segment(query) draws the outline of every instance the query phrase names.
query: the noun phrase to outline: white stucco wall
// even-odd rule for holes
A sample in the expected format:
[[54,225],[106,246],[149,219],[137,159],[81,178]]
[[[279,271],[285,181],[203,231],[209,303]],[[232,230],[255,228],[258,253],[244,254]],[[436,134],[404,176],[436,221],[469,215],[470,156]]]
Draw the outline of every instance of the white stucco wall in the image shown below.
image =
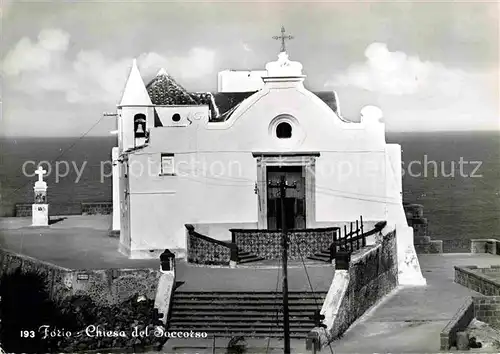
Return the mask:
[[250,92],[260,90],[264,85],[262,78],[268,73],[264,70],[255,70],[245,71],[225,70],[218,73],[218,92]]
[[[257,167],[252,152],[305,152],[319,152],[316,162],[316,222],[355,220],[361,215],[367,220],[381,220],[385,218],[386,159],[383,123],[348,123],[341,121],[333,111],[317,97],[305,89],[299,79],[295,82],[278,83],[274,82],[242,103],[228,121],[216,123],[208,122],[208,114],[184,127],[163,127],[151,129],[149,145],[129,155],[130,196],[133,209],[130,222],[132,238],[137,249],[170,248],[183,248],[185,243],[185,224],[233,223],[257,223],[260,201],[254,189],[257,181]],[[277,116],[290,116],[294,123],[292,139],[278,139],[270,127]],[[175,154],[176,176],[159,176],[161,152]]]
[[112,165],[112,191],[113,203],[112,226],[112,230],[116,231],[120,230],[120,185],[119,187],[120,179],[120,173],[119,171],[120,167],[120,163],[118,162],[119,156],[119,147],[113,147],[111,154],[113,167]]

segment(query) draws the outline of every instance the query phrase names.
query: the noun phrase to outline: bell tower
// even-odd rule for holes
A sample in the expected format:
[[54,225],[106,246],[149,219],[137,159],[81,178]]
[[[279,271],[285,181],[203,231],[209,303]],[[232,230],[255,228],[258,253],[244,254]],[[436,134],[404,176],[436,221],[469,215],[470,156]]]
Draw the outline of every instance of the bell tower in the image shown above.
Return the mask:
[[154,125],[154,109],[151,100],[147,91],[143,80],[138,69],[136,60],[134,58],[132,66],[118,109],[118,132],[119,148],[121,152],[144,145],[147,139],[150,130]]

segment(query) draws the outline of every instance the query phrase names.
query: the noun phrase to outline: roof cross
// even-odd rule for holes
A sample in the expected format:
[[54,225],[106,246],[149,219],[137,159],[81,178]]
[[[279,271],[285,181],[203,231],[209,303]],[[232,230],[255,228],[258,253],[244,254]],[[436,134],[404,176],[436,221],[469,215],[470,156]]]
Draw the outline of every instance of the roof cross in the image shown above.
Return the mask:
[[273,39],[280,40],[281,40],[281,48],[280,52],[286,52],[285,41],[286,39],[290,40],[295,38],[294,37],[290,35],[285,35],[285,29],[283,25],[281,28],[281,36],[273,36]]
[[38,176],[38,182],[43,182],[43,175],[47,173],[46,169],[45,171],[42,166],[39,166],[37,170],[35,171],[35,174],[39,175]]

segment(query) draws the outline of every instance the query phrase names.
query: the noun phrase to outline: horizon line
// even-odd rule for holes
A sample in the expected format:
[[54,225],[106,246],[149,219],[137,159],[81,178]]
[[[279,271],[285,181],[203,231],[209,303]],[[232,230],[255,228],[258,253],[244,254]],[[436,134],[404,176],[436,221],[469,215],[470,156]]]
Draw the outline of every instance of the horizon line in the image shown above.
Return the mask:
[[[81,139],[86,138],[113,138],[117,139],[116,135],[107,134],[97,135],[89,135],[84,136],[76,135],[53,135],[55,136],[43,135],[0,135],[0,139],[6,139],[39,138],[77,138]],[[385,132],[387,133],[489,133],[487,132],[496,133],[500,133],[500,127],[497,129],[488,129],[466,130],[391,130]]]

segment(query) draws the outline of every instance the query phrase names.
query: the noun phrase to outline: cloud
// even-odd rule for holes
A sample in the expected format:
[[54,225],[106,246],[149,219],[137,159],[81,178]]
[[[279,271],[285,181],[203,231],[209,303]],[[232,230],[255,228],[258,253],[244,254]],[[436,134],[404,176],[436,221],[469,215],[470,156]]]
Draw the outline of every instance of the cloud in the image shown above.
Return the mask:
[[179,80],[193,80],[212,75],[215,75],[214,71],[215,63],[215,51],[201,47],[195,47],[190,49],[186,56],[174,56],[166,57],[154,52],[150,53],[145,53],[138,58],[138,65],[146,71],[150,68],[166,68],[169,73]]
[[[40,32],[35,43],[26,37],[21,39],[5,56],[2,63],[3,71],[9,89],[35,96],[39,96],[51,92],[62,93],[67,101],[71,103],[83,102],[88,103],[114,103],[118,101],[125,84],[133,57],[117,58],[111,58],[96,50],[82,50],[71,57],[69,50],[71,37],[68,33],[60,29],[47,29]],[[143,77],[154,74],[159,68],[164,67],[177,79],[182,82],[193,81],[213,75],[215,60],[215,52],[206,48],[196,47],[191,49],[183,56],[169,56],[154,52],[143,53],[138,58],[138,63]]]
[[14,76],[18,75],[23,72],[46,70],[55,65],[61,60],[63,55],[67,51],[69,43],[69,35],[61,30],[55,29],[47,29],[40,32],[38,36],[38,40],[35,44],[27,37],[22,38],[16,45],[14,49],[8,52],[3,62],[3,68],[4,74]]
[[378,93],[393,95],[410,95],[418,93],[438,94],[444,94],[448,96],[455,96],[459,95],[466,79],[466,73],[461,70],[448,68],[437,62],[423,61],[415,56],[411,56],[399,51],[393,52],[389,51],[387,45],[383,43],[372,43],[365,50],[366,61],[362,63],[357,63],[350,66],[346,72],[337,74],[333,80],[329,82],[324,86],[346,86],[355,87]]

